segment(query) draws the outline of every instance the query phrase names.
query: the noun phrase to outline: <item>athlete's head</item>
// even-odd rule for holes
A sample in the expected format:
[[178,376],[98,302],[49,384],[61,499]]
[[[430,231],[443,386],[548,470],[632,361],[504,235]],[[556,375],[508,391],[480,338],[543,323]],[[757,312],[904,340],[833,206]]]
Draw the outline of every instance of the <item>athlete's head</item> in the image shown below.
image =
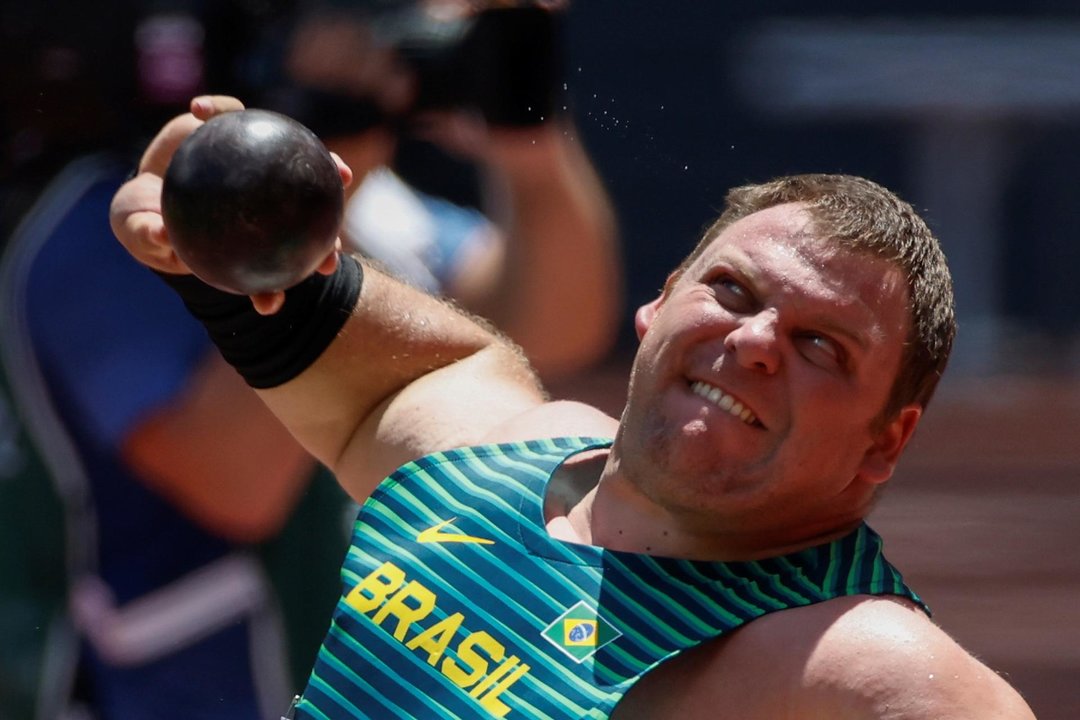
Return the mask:
[[780,178],[769,182],[736,187],[728,193],[722,214],[705,232],[700,242],[675,272],[680,273],[726,228],[739,219],[764,209],[787,203],[802,203],[809,210],[815,235],[842,247],[884,258],[902,269],[908,286],[910,318],[910,329],[900,369],[881,418],[891,418],[902,406],[913,403],[926,407],[947,365],[956,331],[952,282],[945,256],[931,230],[911,206],[883,187],[866,179],[846,175],[808,174]]

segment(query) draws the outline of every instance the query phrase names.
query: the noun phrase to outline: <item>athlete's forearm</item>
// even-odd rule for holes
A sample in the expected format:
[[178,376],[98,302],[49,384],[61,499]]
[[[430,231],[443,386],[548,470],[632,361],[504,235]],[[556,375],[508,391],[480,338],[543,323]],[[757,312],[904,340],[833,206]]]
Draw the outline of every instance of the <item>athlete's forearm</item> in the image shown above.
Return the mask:
[[[495,333],[447,303],[398,282],[370,268],[365,268],[363,286],[354,310],[338,334],[314,362],[295,377],[276,386],[259,390],[264,400],[308,450],[334,470],[351,490],[392,470],[395,464],[414,458],[416,452],[436,449],[482,436],[504,417],[502,392],[539,399],[542,393],[526,362],[511,344]],[[473,387],[479,373],[488,393],[475,393]],[[465,417],[457,409],[466,405],[474,409]]]

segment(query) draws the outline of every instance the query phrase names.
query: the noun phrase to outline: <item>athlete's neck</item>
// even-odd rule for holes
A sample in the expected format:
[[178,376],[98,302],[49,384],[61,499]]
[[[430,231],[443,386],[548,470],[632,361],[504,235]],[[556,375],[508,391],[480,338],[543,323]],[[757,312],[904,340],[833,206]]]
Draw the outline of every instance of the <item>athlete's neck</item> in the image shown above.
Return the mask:
[[649,500],[633,485],[615,476],[607,476],[567,509],[565,518],[549,524],[550,531],[561,539],[622,551],[703,561],[747,561],[784,555],[832,541],[850,533],[862,522],[862,516],[857,514],[829,519],[817,525],[797,528],[752,530],[747,528],[725,527],[719,517],[716,523],[703,528],[697,518],[690,521]]

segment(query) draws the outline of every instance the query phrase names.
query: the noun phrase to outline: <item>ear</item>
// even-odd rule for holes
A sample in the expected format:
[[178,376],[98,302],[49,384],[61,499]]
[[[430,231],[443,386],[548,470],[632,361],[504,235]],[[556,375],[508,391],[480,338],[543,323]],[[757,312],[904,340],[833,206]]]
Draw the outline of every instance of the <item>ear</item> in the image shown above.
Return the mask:
[[671,287],[677,278],[673,272],[668,278],[660,295],[650,302],[639,307],[635,314],[634,321],[635,329],[638,340],[641,340],[651,325],[660,308],[664,303]]
[[877,431],[872,444],[863,458],[858,475],[863,481],[872,484],[882,484],[890,478],[903,451],[914,432],[922,413],[922,406],[910,405],[901,409],[895,418]]
[[647,304],[639,307],[634,316],[634,322],[636,334],[639,341],[643,338],[657,313],[663,296],[659,296]]

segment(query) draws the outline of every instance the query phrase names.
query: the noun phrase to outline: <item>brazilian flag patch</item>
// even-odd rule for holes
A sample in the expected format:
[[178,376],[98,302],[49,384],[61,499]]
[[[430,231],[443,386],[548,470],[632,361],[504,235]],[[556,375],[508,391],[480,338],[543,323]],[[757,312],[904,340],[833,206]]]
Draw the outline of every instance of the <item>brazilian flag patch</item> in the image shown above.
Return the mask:
[[565,653],[577,663],[581,663],[593,655],[601,648],[621,636],[621,632],[598,616],[597,612],[584,601],[579,601],[556,619],[542,632],[543,637]]

